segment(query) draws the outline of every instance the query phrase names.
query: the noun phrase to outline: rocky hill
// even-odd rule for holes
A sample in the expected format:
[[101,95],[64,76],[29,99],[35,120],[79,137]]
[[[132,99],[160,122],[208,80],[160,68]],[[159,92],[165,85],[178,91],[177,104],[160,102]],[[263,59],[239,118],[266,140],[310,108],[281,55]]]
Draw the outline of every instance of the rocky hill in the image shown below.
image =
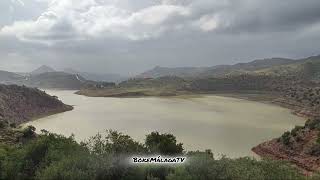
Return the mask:
[[315,118],[307,121],[305,126],[297,126],[290,131],[286,132],[280,137],[263,143],[253,148],[254,152],[262,157],[275,159],[278,160],[283,160],[290,161],[302,170],[306,174],[311,174],[314,172],[319,172],[320,168],[320,118]]
[[31,120],[37,118],[44,116],[66,111],[72,110],[72,107],[64,104],[59,100],[55,97],[51,96],[40,90],[32,88],[28,88],[23,86],[11,85],[0,85],[0,120],[2,123],[15,124],[20,124]]

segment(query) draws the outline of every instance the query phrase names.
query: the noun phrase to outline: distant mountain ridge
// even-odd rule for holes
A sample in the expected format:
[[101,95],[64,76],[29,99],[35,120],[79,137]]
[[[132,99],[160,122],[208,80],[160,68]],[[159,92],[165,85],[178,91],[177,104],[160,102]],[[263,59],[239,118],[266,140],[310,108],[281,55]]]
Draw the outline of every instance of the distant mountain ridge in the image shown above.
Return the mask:
[[98,85],[102,83],[87,80],[78,74],[72,74],[64,72],[55,71],[54,69],[47,66],[41,66],[35,70],[30,73],[15,73],[4,71],[0,71],[0,84],[5,84],[10,85],[8,84],[24,85],[30,87],[35,87],[47,89],[65,89],[76,90],[80,89],[84,87],[88,87]]
[[222,76],[235,73],[242,73],[254,71],[262,69],[269,68],[276,66],[285,65],[291,64],[296,62],[296,60],[283,58],[272,58],[270,59],[266,59],[256,60],[246,63],[239,63],[232,65],[220,65],[209,67],[178,67],[174,68],[160,67],[158,66],[151,70],[145,72],[135,77],[138,78],[155,78],[163,76],[167,76],[190,77]]
[[[220,65],[209,67],[182,67],[172,68],[160,67],[158,66],[133,78],[156,78],[170,76],[174,76],[189,79],[187,78],[196,79],[202,78],[223,77],[230,75],[253,74],[280,76],[297,76],[307,78],[313,80],[320,80],[320,56],[313,56],[295,60],[294,59],[276,58],[256,60],[246,63],[239,63],[232,65]],[[118,76],[112,77],[112,74],[101,74],[80,72],[70,68],[63,71],[57,71],[50,67],[44,65],[29,73],[15,73],[4,71],[0,71],[0,84],[13,84],[24,85],[33,87],[67,89],[79,89],[83,87],[100,87],[113,85],[110,83],[102,83],[101,81],[111,82],[110,81],[119,83],[128,79]]]
[[171,76],[186,77],[190,77],[197,76],[201,73],[205,71],[210,69],[210,67],[179,67],[173,68],[156,66],[156,67],[137,76],[135,77],[140,78],[156,78],[164,76]]
[[6,71],[1,71],[0,69],[0,83],[3,84],[9,84],[13,81],[16,81],[24,79],[24,77],[15,73],[10,72]]
[[44,73],[52,72],[56,72],[56,70],[48,66],[44,65],[41,66],[30,73],[32,75],[36,75]]
[[59,72],[55,71],[57,72],[48,72],[40,74],[35,75],[31,75],[28,80],[24,81],[27,86],[36,87],[46,88],[51,89],[51,88],[58,89],[79,89],[83,87],[87,82],[87,80],[79,75],[66,73],[64,72]]

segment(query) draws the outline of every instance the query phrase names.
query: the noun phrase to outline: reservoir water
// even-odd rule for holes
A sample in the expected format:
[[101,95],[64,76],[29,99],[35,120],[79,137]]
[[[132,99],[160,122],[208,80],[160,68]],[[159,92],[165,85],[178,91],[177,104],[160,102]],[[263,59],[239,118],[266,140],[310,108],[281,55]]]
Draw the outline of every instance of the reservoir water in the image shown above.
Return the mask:
[[296,125],[303,125],[305,120],[290,113],[290,110],[273,105],[251,101],[226,97],[214,96],[155,98],[151,97],[143,98],[117,98],[87,97],[74,94],[74,91],[47,91],[46,92],[52,95],[58,96],[63,102],[70,105],[74,105],[75,110],[47,117],[28,123],[29,124],[35,126],[38,130],[45,129],[52,132],[68,136],[74,134],[76,139],[80,141],[88,138],[98,133],[110,129],[116,130],[129,135],[136,140],[143,142],[145,135],[153,131],[158,131],[162,133],[171,133],[175,135],[178,141],[183,143],[186,150],[200,150],[211,149],[216,155],[223,154],[231,157],[252,156],[251,148],[256,145],[262,142],[279,136],[284,132],[291,129]]

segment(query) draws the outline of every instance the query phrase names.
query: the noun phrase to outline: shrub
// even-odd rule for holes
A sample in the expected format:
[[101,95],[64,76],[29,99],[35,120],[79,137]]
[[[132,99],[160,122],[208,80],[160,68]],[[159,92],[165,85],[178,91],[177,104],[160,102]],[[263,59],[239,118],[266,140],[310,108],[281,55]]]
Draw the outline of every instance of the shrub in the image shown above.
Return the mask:
[[307,126],[308,128],[314,130],[312,129],[316,129],[320,130],[320,120],[318,119],[309,119],[305,124],[306,128]]
[[168,176],[168,180],[185,180],[226,179],[253,179],[257,180],[270,179],[303,179],[303,176],[296,171],[297,170],[285,163],[281,162],[266,160],[257,161],[257,160],[249,158],[230,159],[225,157],[217,160],[204,155],[192,157],[187,164],[176,168],[174,172]]
[[[127,163],[127,154],[143,154],[150,153],[156,146],[156,152],[163,152],[169,154],[183,153],[183,148],[181,143],[177,143],[175,137],[170,134],[160,134],[155,132],[148,135],[145,144],[141,144],[133,140],[130,136],[124,135],[115,131],[108,131],[107,136],[97,135],[88,142],[79,144],[75,141],[73,136],[67,138],[59,135],[54,134],[44,131],[44,133],[20,146],[0,146],[0,179],[108,179],[112,180],[123,179],[181,179],[191,180],[196,179],[301,179],[302,177],[297,170],[285,163],[276,161],[263,160],[259,161],[249,158],[230,159],[226,157],[216,160],[210,150],[203,152],[198,151],[185,154],[189,158],[183,165],[167,167],[152,165],[148,165],[132,166]],[[164,148],[168,144],[168,149]]]
[[24,137],[26,138],[31,137],[35,135],[35,132],[36,128],[32,126],[29,126],[27,127],[22,130],[23,136]]
[[183,144],[181,143],[177,143],[176,138],[176,137],[171,134],[160,134],[157,132],[152,132],[152,133],[146,136],[145,144],[148,149],[151,153],[158,153],[162,154],[167,155],[181,154],[183,151]]
[[289,145],[290,144],[291,134],[291,133],[287,131],[287,132],[284,133],[281,137],[281,142],[286,145]]
[[36,172],[50,165],[52,162],[59,161],[71,155],[77,154],[80,151],[85,151],[87,150],[74,141],[73,137],[67,138],[58,135],[52,134],[46,135],[41,135],[37,138],[31,141],[24,145],[20,148],[16,148],[12,150],[8,159],[6,159],[6,171],[4,175],[5,179],[28,179],[35,176]]
[[16,123],[10,123],[10,127],[12,128],[16,128],[17,127]]
[[8,125],[8,123],[6,121],[2,120],[0,120],[0,129],[6,128]]
[[302,128],[303,130],[303,126],[295,126],[295,128],[291,130],[291,135],[293,136],[297,136],[297,134]]
[[97,154],[107,154],[114,153],[118,154],[123,153],[129,154],[136,153],[144,153],[146,152],[146,148],[141,144],[140,143],[135,141],[129,136],[112,130],[108,130],[106,135],[104,138],[100,133],[95,136],[89,139],[89,141],[83,143],[94,153]]

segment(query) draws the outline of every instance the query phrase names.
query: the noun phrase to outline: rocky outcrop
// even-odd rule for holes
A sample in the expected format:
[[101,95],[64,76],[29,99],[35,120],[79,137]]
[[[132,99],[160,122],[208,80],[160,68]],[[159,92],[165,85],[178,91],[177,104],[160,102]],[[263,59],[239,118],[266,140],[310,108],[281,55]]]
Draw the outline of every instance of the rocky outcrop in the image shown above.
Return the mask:
[[291,140],[290,144],[289,146],[282,143],[280,139],[278,138],[262,143],[251,150],[260,156],[265,158],[269,158],[279,160],[285,160],[290,162],[294,164],[301,169],[304,174],[309,175],[316,171],[320,171],[320,157],[310,154],[313,148],[318,135],[318,131],[310,130],[307,129],[298,136],[296,140]]
[[297,82],[287,86],[288,87],[282,86],[279,92],[279,95],[281,92],[281,97],[272,101],[274,103],[292,110],[292,112],[296,115],[309,119],[306,123],[304,127],[297,127],[290,132],[286,132],[279,138],[262,143],[252,149],[255,153],[262,157],[272,158],[278,160],[286,160],[294,164],[302,170],[305,174],[309,175],[320,170],[320,118],[320,89],[319,84],[312,82],[304,81],[302,82]]
[[28,88],[24,86],[10,85],[0,85],[0,122],[6,122],[10,124],[15,124],[17,125],[34,119],[49,115],[66,111],[73,109],[72,106],[66,105],[60,101],[57,97],[51,96],[42,91],[38,89],[32,88]]
[[302,170],[303,174],[309,175],[320,170],[320,120],[317,118],[315,118],[306,122],[305,126],[301,127],[297,126],[290,132],[286,132],[279,138],[274,139],[260,144],[251,150],[260,156],[265,158],[269,158],[279,160],[284,160],[288,161],[292,163]]

